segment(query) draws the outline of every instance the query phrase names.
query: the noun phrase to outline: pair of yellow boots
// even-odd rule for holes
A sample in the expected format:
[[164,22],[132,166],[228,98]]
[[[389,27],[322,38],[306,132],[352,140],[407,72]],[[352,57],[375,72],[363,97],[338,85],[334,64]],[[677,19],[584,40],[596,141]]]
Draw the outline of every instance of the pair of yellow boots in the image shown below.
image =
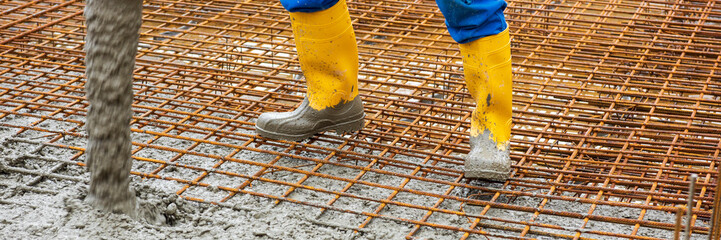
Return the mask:
[[[298,141],[308,138],[319,132],[333,130],[340,133],[356,131],[363,127],[365,114],[358,92],[357,76],[358,70],[358,51],[349,13],[345,1],[341,0],[335,6],[322,11],[310,13],[290,13],[301,68],[307,81],[307,94],[302,104],[292,112],[278,112],[263,113],[256,122],[256,132],[262,136],[271,138]],[[465,79],[468,89],[477,105],[472,114],[470,140],[471,150],[465,160],[464,173],[465,177],[499,181],[507,181],[510,171],[509,144],[512,107],[511,103],[512,93],[510,46],[508,29],[500,33],[460,45],[463,61]]]

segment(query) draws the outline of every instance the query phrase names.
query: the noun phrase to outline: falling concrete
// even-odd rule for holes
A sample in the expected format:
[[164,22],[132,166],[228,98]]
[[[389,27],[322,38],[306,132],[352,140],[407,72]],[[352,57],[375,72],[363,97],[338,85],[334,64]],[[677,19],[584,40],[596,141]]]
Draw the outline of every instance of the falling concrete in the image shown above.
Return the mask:
[[92,204],[101,209],[114,212],[121,212],[134,215],[136,204],[134,192],[129,187],[129,175],[132,164],[131,154],[130,123],[132,112],[131,106],[133,98],[132,85],[132,76],[141,22],[142,0],[88,0],[85,15],[87,24],[86,51],[86,71],[87,83],[85,88],[90,107],[88,114],[86,128],[89,138],[87,146],[87,165],[91,175],[88,198]]

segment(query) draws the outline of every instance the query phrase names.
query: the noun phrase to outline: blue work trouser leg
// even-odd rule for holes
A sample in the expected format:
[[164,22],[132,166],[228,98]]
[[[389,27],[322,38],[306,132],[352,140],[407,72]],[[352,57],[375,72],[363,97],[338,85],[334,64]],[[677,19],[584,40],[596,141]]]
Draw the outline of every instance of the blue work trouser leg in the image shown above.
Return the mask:
[[314,12],[324,10],[329,8],[335,5],[339,0],[280,0],[284,8],[290,12]]
[[[483,37],[497,34],[506,29],[507,25],[504,17],[503,12],[507,5],[504,0],[436,0],[437,4],[445,17],[448,30],[453,39],[459,43],[465,43],[473,41]],[[328,9],[336,4],[339,0],[280,0],[285,9],[291,12],[314,12]]]
[[507,25],[504,17],[503,12],[507,5],[504,0],[436,0],[437,5],[445,16],[447,28],[450,34],[455,41],[462,44],[476,40],[480,38],[497,34],[506,29]]

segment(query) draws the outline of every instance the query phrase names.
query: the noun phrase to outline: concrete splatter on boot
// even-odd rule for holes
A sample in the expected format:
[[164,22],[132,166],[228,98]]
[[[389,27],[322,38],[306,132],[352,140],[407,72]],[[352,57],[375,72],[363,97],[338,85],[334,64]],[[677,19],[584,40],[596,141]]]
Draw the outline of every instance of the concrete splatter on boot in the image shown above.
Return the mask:
[[490,139],[490,131],[486,130],[480,136],[470,136],[470,144],[471,150],[465,158],[464,169],[464,176],[467,178],[482,179],[501,182],[506,181],[509,177],[511,169],[511,162],[508,149],[499,149],[496,143]]
[[361,99],[358,96],[350,102],[341,103],[333,107],[325,108],[321,110],[317,110],[310,107],[308,99],[304,99],[301,105],[292,112],[271,112],[261,114],[256,123],[256,130],[259,135],[270,138],[296,141],[300,141],[308,138],[319,132],[333,130],[340,134],[357,131],[363,127],[365,116]]

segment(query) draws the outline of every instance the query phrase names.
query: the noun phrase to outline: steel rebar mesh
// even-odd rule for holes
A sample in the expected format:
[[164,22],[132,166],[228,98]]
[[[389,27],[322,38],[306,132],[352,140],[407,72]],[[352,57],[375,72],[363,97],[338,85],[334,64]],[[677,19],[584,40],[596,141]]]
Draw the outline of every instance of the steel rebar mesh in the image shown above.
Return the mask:
[[[504,238],[670,238],[675,223],[659,217],[685,205],[689,174],[699,174],[692,230],[697,234],[709,233],[721,141],[720,78],[718,72],[721,55],[721,8],[716,1],[555,1],[510,0],[506,15],[511,31],[514,71],[513,178],[500,185],[462,179],[462,155],[468,152],[469,119],[473,104],[463,82],[461,61],[456,43],[448,36],[442,15],[433,1],[385,1],[353,0],[349,4],[360,52],[360,93],[366,105],[367,123],[361,132],[343,136],[326,133],[303,142],[274,141],[255,136],[253,123],[262,111],[289,111],[302,100],[305,88],[294,47],[289,18],[278,1],[220,1],[146,0],[135,77],[133,174],[150,181],[173,182],[177,194],[189,200],[226,205],[240,194],[317,207],[322,221],[329,211],[349,215],[347,223],[361,230],[386,221],[408,226],[407,238],[422,238],[427,232],[447,230],[448,235],[463,239],[483,235]],[[41,167],[32,168],[3,163],[2,172],[22,175],[23,182],[13,186],[51,194],[56,192],[34,187],[47,179],[84,180],[70,173],[84,171],[84,118],[87,107],[83,90],[83,40],[85,32],[82,1],[35,1],[9,0],[0,5],[0,130],[3,145],[26,145],[27,153],[15,157],[38,161]]]

